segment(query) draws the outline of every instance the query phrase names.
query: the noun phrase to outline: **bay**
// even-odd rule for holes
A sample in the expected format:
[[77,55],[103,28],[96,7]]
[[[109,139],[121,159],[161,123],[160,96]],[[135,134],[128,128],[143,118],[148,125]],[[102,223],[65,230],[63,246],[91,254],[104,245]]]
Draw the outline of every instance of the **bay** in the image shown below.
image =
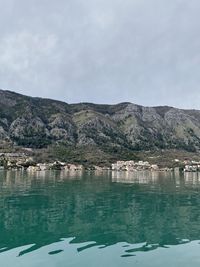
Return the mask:
[[90,267],[107,266],[111,267],[118,266],[122,267],[131,266],[151,267],[162,266],[199,266],[200,262],[200,174],[196,173],[181,174],[168,172],[136,172],[132,173],[124,172],[80,172],[50,171],[31,173],[24,171],[0,171],[0,266],[7,267],[31,267],[48,266],[53,267],[76,266]]

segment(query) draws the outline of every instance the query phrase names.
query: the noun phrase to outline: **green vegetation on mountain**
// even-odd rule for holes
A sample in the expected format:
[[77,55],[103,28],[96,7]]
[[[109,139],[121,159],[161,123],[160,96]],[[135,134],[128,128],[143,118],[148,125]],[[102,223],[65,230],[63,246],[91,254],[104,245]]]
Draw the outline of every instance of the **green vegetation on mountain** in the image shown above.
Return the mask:
[[57,157],[63,160],[67,159],[78,162],[99,162],[103,164],[108,161],[113,161],[117,159],[126,159],[137,158],[138,151],[154,151],[162,149],[167,150],[173,149],[185,151],[196,152],[200,151],[200,111],[194,110],[183,110],[170,107],[145,107],[129,103],[122,103],[115,105],[101,105],[89,103],[69,104],[59,101],[25,96],[9,91],[0,90],[0,149],[13,147],[21,147],[32,148],[36,151],[45,151],[47,158]]

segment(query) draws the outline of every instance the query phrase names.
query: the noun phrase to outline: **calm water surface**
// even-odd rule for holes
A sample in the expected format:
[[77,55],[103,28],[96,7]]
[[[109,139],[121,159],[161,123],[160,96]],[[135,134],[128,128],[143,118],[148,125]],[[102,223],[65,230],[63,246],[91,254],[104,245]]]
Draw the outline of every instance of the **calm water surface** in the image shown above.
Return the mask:
[[37,267],[41,266],[56,267],[103,267],[124,267],[128,266],[155,267],[159,266],[166,267],[195,267],[200,265],[200,174],[190,174],[180,175],[168,173],[116,173],[112,172],[98,173],[39,172],[34,174],[23,172],[6,172],[0,171],[0,267]]

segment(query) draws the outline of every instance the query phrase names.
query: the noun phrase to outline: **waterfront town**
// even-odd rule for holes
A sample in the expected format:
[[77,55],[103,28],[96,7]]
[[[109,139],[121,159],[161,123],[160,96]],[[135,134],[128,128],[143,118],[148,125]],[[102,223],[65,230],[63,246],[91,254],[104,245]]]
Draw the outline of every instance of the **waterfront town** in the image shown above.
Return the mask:
[[183,162],[178,159],[174,159],[174,167],[170,168],[166,166],[165,168],[161,168],[158,164],[151,164],[147,161],[132,161],[134,160],[126,161],[118,161],[114,163],[109,166],[99,166],[93,165],[95,166],[86,167],[80,164],[74,164],[65,162],[57,161],[50,163],[35,163],[32,157],[28,156],[24,153],[0,153],[0,168],[5,170],[22,169],[33,172],[35,171],[58,170],[79,171],[88,170],[103,171],[107,170],[132,172],[137,171],[146,171],[144,170],[153,171],[173,171],[180,172],[178,171],[189,172],[200,172],[200,161],[188,160],[184,160]]

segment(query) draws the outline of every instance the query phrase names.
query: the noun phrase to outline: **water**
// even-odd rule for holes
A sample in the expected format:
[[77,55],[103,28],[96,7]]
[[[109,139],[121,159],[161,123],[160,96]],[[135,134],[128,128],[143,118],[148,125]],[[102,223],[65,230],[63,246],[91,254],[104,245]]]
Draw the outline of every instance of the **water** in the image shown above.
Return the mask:
[[137,266],[141,267],[174,266],[189,267],[200,266],[200,174],[188,174],[182,175],[167,173],[116,173],[112,172],[98,173],[39,172],[34,174],[24,172],[0,171],[0,267],[37,267],[41,266],[56,267],[103,267],[116,267]]

